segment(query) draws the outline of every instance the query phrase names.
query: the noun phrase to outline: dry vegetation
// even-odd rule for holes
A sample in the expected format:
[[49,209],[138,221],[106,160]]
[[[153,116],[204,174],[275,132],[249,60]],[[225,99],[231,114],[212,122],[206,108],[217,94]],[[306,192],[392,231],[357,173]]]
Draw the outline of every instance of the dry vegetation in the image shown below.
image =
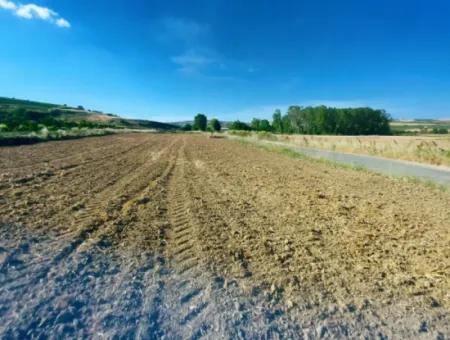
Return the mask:
[[423,163],[435,165],[450,166],[450,136],[342,136],[297,135],[275,135],[265,133],[257,137],[287,142],[303,147],[316,148],[348,153],[363,154],[382,157]]
[[377,175],[292,158],[223,139],[212,139],[199,135],[167,135],[129,134],[0,149],[0,320],[0,337],[91,336],[197,338],[201,336],[218,337],[352,337],[443,338],[450,333],[450,234],[450,197],[448,193]]

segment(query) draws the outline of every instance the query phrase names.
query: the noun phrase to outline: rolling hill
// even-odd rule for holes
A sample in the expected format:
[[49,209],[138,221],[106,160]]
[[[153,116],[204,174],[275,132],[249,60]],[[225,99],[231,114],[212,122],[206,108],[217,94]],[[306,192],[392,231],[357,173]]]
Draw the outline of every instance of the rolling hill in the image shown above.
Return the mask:
[[25,100],[12,98],[0,97],[0,124],[8,126],[8,119],[12,117],[21,120],[22,126],[30,126],[38,124],[46,125],[45,122],[56,122],[56,125],[65,124],[69,126],[76,125],[81,125],[89,127],[103,127],[123,129],[123,128],[132,129],[171,130],[177,130],[179,127],[175,125],[147,120],[135,119],[126,119],[110,113],[104,113],[99,111],[85,110],[82,106],[74,107],[63,105]]

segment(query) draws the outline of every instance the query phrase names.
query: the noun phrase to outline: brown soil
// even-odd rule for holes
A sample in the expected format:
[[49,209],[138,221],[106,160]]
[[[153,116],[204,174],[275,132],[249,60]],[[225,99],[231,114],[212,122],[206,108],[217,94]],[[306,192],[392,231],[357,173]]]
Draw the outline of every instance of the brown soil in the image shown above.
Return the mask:
[[101,337],[236,338],[347,337],[444,338],[450,335],[450,195],[441,191],[358,171],[335,168],[325,164],[297,159],[231,141],[191,135],[124,134],[104,137],[0,149],[0,337]]

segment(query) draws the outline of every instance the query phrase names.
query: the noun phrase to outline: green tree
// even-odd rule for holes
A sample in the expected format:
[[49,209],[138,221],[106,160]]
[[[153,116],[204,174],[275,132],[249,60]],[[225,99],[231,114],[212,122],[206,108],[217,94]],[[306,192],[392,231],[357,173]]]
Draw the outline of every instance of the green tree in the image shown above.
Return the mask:
[[207,117],[203,114],[197,114],[194,119],[193,130],[195,130],[206,131],[207,125]]
[[251,129],[255,131],[260,131],[260,124],[261,120],[256,118],[253,118],[250,124]]
[[278,109],[274,111],[272,125],[274,133],[283,133],[282,115],[280,110]]
[[302,107],[294,105],[289,107],[287,112],[287,116],[289,120],[290,124],[290,128],[291,132],[298,133],[303,133],[303,126]]
[[183,131],[192,131],[192,125],[188,123],[189,124],[185,124],[182,128]]
[[295,132],[291,124],[291,120],[287,114],[282,117],[282,132],[285,133],[293,133]]
[[269,121],[265,119],[264,119],[260,121],[259,127],[259,131],[263,131],[268,132],[272,131],[272,127]]
[[209,127],[210,127],[212,131],[219,132],[221,131],[221,124],[218,119],[214,118],[209,121]]
[[250,131],[251,129],[251,127],[247,124],[238,120],[231,123],[230,127],[230,130],[237,130]]

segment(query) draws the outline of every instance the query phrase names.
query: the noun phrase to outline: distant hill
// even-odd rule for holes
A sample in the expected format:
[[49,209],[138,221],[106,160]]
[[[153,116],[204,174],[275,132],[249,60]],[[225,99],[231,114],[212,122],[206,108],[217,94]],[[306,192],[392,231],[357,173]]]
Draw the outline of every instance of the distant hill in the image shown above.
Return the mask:
[[20,118],[39,124],[45,121],[53,120],[63,122],[68,125],[81,123],[86,126],[106,127],[115,128],[143,129],[164,130],[175,130],[179,128],[177,125],[145,120],[135,119],[126,119],[110,113],[104,113],[99,111],[85,110],[82,106],[76,107],[72,107],[65,105],[47,103],[11,98],[0,97],[0,123],[4,123],[4,118],[20,111]]
[[450,127],[450,120],[422,119],[414,119],[412,120],[394,120],[390,122],[391,129],[394,134],[427,134],[431,133],[438,134],[448,134]]

